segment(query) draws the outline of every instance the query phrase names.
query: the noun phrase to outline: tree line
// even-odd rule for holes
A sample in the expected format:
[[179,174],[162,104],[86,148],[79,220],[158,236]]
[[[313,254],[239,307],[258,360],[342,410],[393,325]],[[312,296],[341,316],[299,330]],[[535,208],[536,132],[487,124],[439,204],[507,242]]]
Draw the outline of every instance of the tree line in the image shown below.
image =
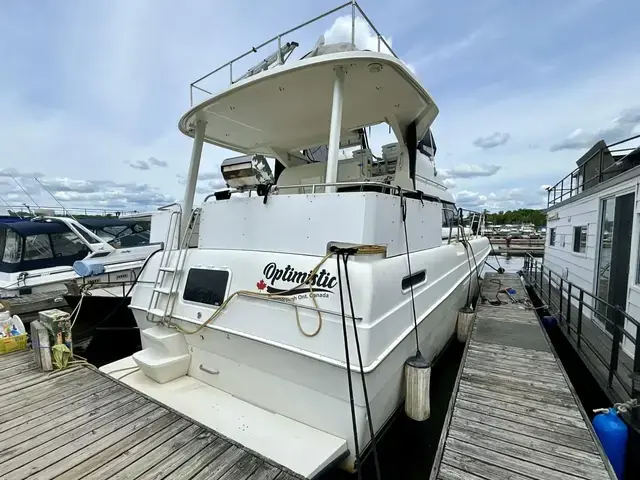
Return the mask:
[[491,222],[496,225],[512,224],[516,225],[524,223],[529,223],[539,227],[546,225],[547,217],[545,213],[541,210],[531,209],[517,209],[519,210],[500,211],[496,213],[486,213],[486,221]]

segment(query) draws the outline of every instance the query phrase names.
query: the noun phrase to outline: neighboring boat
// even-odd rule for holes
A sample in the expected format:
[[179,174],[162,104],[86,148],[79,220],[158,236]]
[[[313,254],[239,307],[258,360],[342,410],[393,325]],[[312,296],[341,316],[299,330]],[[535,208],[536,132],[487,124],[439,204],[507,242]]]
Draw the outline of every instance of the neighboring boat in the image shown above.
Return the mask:
[[[223,161],[220,169],[229,189],[217,192],[183,221],[182,231],[199,219],[198,248],[187,248],[189,236],[149,261],[133,291],[130,305],[142,334],[143,351],[103,367],[126,384],[307,478],[340,461],[346,470],[355,469],[357,437],[361,451],[371,443],[368,421],[378,434],[404,400],[403,367],[418,347],[428,363],[434,364],[454,334],[458,309],[468,304],[490,249],[488,239],[472,235],[465,242],[442,243],[442,211],[455,212],[453,197],[436,177],[434,140],[429,129],[439,110],[419,81],[401,60],[390,54],[357,50],[353,44],[326,45],[321,40],[313,51],[297,61],[290,58],[294,43],[287,43],[228,88],[190,109],[179,121],[180,131],[195,139],[182,208],[191,211],[204,142],[236,151],[243,155]],[[371,154],[366,127],[387,121],[398,142],[384,146],[381,157]],[[340,145],[359,146],[351,158],[339,160]],[[276,158],[273,172],[264,157]]]

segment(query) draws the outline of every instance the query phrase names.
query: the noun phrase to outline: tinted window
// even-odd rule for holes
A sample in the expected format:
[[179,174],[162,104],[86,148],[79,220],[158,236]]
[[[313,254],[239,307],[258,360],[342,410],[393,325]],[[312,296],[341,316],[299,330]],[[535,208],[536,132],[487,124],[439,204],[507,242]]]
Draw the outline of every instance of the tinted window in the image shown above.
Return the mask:
[[206,304],[216,306],[220,306],[224,300],[229,276],[229,272],[225,270],[202,269],[192,268],[189,271],[183,295],[184,300]]
[[587,226],[581,226],[579,227],[574,227],[573,252],[584,253],[586,252],[587,234]]
[[24,261],[48,259],[53,258],[53,253],[51,248],[51,244],[49,239],[49,235],[45,234],[39,234],[25,237],[25,244]]
[[555,228],[550,228],[549,231],[549,244],[550,246],[554,246],[556,242],[556,232]]
[[62,257],[84,255],[88,254],[88,249],[84,243],[72,232],[60,233],[51,234],[51,240],[53,247],[54,253],[56,257]]
[[421,270],[421,271],[414,273],[410,276],[405,276],[402,280],[401,286],[402,290],[407,290],[416,285],[426,280],[426,270]]

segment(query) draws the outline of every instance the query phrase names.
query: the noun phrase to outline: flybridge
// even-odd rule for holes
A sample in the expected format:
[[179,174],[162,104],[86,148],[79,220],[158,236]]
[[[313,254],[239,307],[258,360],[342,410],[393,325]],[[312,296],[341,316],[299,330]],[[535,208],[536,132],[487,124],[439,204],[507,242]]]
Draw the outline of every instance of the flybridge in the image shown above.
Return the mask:
[[[381,52],[383,45],[396,59],[397,56],[383,36],[379,32],[356,1],[350,1],[279,34],[252,48],[221,66],[201,77],[190,84],[190,105],[194,106],[194,93],[202,93],[210,96],[215,94],[205,88],[206,81],[219,72],[226,71],[230,85],[268,69],[285,63],[295,48],[299,46],[297,42],[288,42],[283,44],[283,38],[330,16],[350,10],[351,18],[351,43],[355,48],[356,17],[361,16],[377,36],[377,52]],[[234,65],[237,66],[240,61],[262,50],[263,52],[268,48],[275,49],[275,53],[271,53],[254,66],[250,68],[242,76],[234,77]]]

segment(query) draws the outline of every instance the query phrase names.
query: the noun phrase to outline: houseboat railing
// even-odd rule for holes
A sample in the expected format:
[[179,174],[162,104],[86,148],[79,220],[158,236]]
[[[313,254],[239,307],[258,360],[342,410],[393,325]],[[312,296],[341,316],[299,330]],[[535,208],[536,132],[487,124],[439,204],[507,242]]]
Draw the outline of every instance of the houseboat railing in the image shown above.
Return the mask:
[[[579,354],[587,348],[590,354],[589,363],[596,367],[590,359],[595,358],[608,374],[606,380],[594,375],[603,388],[611,394],[614,393],[613,383],[615,378],[630,397],[640,399],[640,342],[637,337],[640,333],[640,322],[628,314],[620,306],[612,305],[564,278],[527,253],[524,259],[523,275],[528,284],[532,287],[542,302],[546,303],[549,313],[555,316],[561,327],[565,329],[569,338],[574,341]],[[611,352],[607,358],[594,342],[594,337],[589,338],[584,332],[584,322],[596,323],[589,317],[595,317],[606,326],[597,338],[600,342],[603,335],[609,335],[607,326],[612,331]],[[624,378],[619,372],[621,342],[626,338],[633,347],[634,354],[633,365],[629,378]],[[636,337],[629,333],[625,327],[625,320],[636,329]],[[590,311],[592,316],[586,316]]]
[[[204,81],[220,71],[228,70],[229,80],[230,85],[243,78],[245,78],[246,74],[241,77],[234,77],[234,64],[248,56],[257,53],[266,46],[273,45],[277,48],[276,58],[275,60],[278,65],[283,64],[286,59],[282,53],[282,39],[286,36],[336,13],[346,9],[350,9],[351,23],[351,43],[355,46],[355,40],[356,20],[358,13],[373,31],[377,37],[377,51],[380,52],[383,44],[394,57],[398,58],[389,44],[376,28],[355,0],[351,0],[329,11],[315,17],[284,32],[278,34],[257,46],[238,56],[221,66],[194,81],[190,85],[190,105],[194,106],[194,90],[213,96],[214,94],[201,86]],[[269,67],[268,56],[258,68],[263,70]]]
[[[613,149],[612,148],[634,140],[640,138],[640,134],[638,134],[602,148],[595,152],[579,167],[566,176],[556,184],[547,188],[548,196],[548,207],[552,206],[574,196],[583,191],[585,185],[597,184],[602,182],[609,169],[617,166],[615,163],[603,169],[604,152],[615,153],[619,155],[633,152],[637,147]],[[585,165],[594,158],[599,157],[598,169],[595,174],[585,179]]]

